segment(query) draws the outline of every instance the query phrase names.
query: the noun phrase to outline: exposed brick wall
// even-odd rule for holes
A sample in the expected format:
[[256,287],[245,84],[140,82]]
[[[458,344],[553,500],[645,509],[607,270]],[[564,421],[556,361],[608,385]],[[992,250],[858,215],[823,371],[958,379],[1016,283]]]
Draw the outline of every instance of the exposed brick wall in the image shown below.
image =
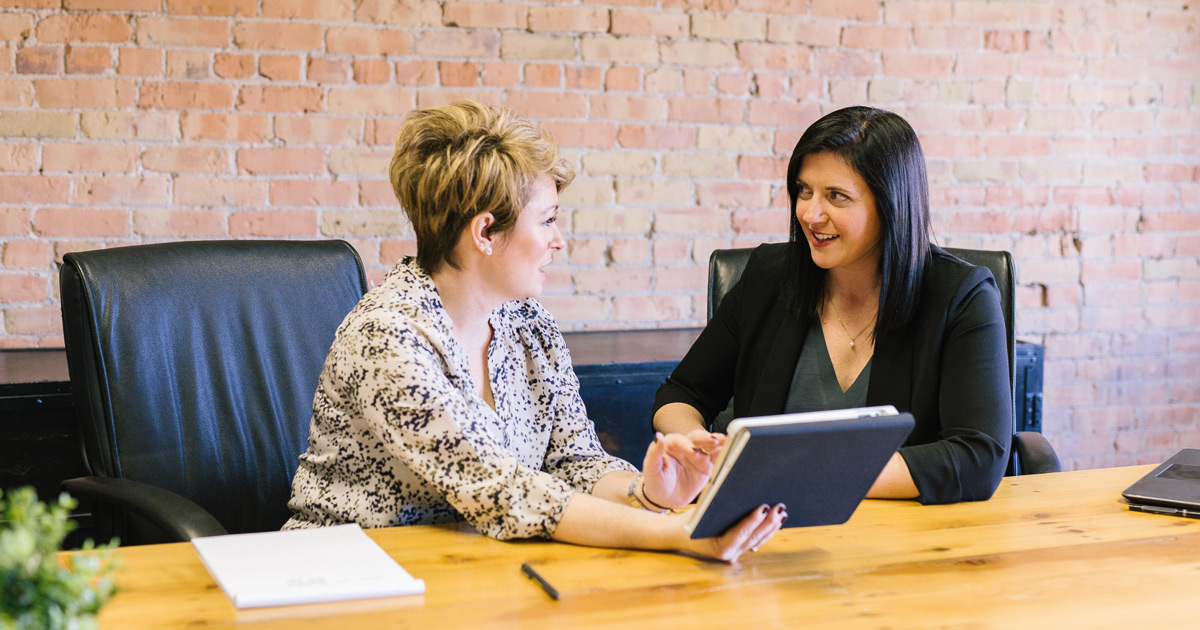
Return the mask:
[[1099,1],[651,0],[516,2],[341,0],[0,0],[0,347],[61,345],[55,267],[67,251],[154,241],[222,237],[346,238],[358,248],[375,280],[414,244],[383,174],[399,119],[410,109],[467,97],[511,107],[555,132],[580,175],[563,198],[568,261],[553,268],[545,301],[567,329],[698,325],[703,319],[705,260],[712,249],[782,239],[787,225],[782,175],[790,149],[806,125],[833,108],[864,102],[900,112],[917,128],[929,158],[937,239],[943,244],[1012,250],[1019,264],[1018,337],[1046,345],[1046,431],[1070,469],[1159,460],[1179,447],[1200,445],[1200,13],[1182,0]]

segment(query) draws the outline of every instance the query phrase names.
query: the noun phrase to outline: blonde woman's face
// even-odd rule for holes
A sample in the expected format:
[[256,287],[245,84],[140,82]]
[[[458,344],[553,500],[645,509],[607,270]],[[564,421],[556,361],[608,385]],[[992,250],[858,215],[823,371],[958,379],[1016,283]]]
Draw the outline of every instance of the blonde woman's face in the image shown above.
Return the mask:
[[546,277],[544,268],[552,262],[554,252],[565,248],[565,241],[556,224],[559,205],[557,189],[552,178],[544,174],[534,182],[528,202],[522,210],[514,227],[497,238],[493,263],[495,267],[497,288],[505,295],[507,300],[535,297],[541,294]]

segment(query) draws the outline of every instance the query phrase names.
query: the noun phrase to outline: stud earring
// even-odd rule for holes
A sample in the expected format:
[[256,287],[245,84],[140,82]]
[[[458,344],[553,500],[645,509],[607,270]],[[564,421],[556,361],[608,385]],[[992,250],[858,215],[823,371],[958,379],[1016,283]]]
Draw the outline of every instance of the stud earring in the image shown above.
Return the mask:
[[491,246],[489,245],[488,244],[484,250],[484,253],[489,256],[492,255],[493,251]]

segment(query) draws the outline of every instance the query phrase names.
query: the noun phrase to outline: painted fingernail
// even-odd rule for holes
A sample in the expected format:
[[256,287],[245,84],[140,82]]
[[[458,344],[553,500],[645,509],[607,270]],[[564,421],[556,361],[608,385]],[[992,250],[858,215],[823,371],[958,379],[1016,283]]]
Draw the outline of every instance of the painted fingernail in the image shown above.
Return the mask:
[[760,515],[765,516],[768,512],[768,507],[764,504],[760,509],[759,511]]

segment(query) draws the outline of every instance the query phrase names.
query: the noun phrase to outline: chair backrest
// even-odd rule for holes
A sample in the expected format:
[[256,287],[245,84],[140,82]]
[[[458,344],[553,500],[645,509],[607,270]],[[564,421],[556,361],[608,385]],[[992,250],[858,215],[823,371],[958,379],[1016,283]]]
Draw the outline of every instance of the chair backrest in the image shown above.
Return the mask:
[[65,340],[73,394],[82,432],[86,462],[92,474],[146,482],[183,495],[209,511],[231,533],[278,529],[289,516],[286,505],[299,456],[306,448],[314,391],[337,327],[362,296],[368,286],[357,252],[344,241],[196,241],[132,246],[66,254],[60,276]]
[[[1009,365],[1010,387],[1015,387],[1015,327],[1015,268],[1011,254],[1005,251],[980,250],[956,248],[942,248],[948,253],[976,266],[986,266],[991,270],[999,291],[1005,324]],[[741,276],[753,248],[714,250],[709,257],[707,315],[710,320],[720,302]]]

